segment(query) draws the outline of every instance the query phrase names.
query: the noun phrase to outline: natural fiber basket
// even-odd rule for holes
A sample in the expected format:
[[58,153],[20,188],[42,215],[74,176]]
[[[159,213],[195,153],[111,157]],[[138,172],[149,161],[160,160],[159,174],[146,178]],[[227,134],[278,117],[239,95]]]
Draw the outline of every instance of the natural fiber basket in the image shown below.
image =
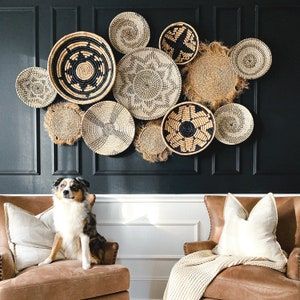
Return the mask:
[[81,128],[81,124],[83,115],[83,111],[79,107],[78,105],[72,103],[63,102],[54,104],[49,107],[45,115],[44,122],[44,126],[47,131],[52,142],[56,144],[65,144],[72,145],[80,138],[82,133]]
[[202,103],[211,109],[214,110],[223,104],[231,102],[247,87],[247,82],[236,74],[233,69],[229,55],[229,49],[218,42],[213,42],[209,44],[200,44],[199,52],[196,58],[184,68],[183,72],[186,76],[183,88],[185,94],[189,100]]
[[51,85],[47,70],[43,68],[39,67],[29,67],[31,68],[24,69],[17,77],[15,85],[16,91],[18,96],[22,102],[31,107],[37,108],[41,108],[45,107],[49,105],[53,102],[56,97],[57,93]]
[[252,132],[254,127],[254,121],[252,116],[250,112],[247,108],[240,104],[232,103],[233,104],[228,104],[221,107],[214,114],[216,122],[216,133],[215,135],[216,139],[225,144],[230,145],[234,145],[239,144],[243,142],[248,139]]
[[122,152],[128,148],[134,139],[135,131],[135,124],[131,115],[127,109],[120,104],[113,101],[102,101],[95,104],[86,111],[83,118],[82,125],[83,138],[88,147],[94,152],[101,155],[115,155]]
[[148,122],[144,125],[139,126],[137,130],[135,140],[134,142],[136,150],[141,153],[144,160],[154,163],[155,162],[162,162],[166,161],[172,152],[168,149],[163,140],[161,133],[161,120],[157,120]]
[[116,65],[113,53],[108,43],[101,37],[93,33],[80,31],[66,35],[59,40],[54,46],[49,54],[48,63],[48,70],[51,81],[57,92],[66,100],[79,104],[90,104],[98,101],[104,97],[110,90],[114,82],[116,74]]
[[264,75],[268,71],[271,66],[272,62],[272,56],[271,52],[269,48],[265,43],[258,39],[254,38],[248,38],[241,41],[231,49],[230,55],[233,67],[236,73],[240,76],[246,79],[255,79],[260,77]]
[[184,22],[177,22],[167,26],[161,34],[159,41],[159,48],[168,54],[178,65],[182,65],[186,64],[190,62],[194,59],[197,54],[199,46],[199,38],[197,33],[195,29],[190,25]]
[[170,109],[163,119],[161,129],[163,138],[167,147],[172,151],[180,155],[191,155],[196,154],[204,150],[213,140],[215,133],[215,121],[212,112],[204,106],[194,102],[182,102]]
[[133,12],[122,12],[115,17],[111,22],[109,26],[109,38],[111,43],[115,49],[121,53],[126,54],[136,49],[146,47],[149,42],[150,38],[150,29],[148,24],[144,17],[137,13]]
[[178,101],[181,91],[181,75],[177,66],[173,60],[164,52],[158,49],[147,47],[132,52],[126,55],[119,61],[117,75],[113,89],[113,93],[116,100],[127,108],[135,118],[143,120],[151,120],[160,118]]

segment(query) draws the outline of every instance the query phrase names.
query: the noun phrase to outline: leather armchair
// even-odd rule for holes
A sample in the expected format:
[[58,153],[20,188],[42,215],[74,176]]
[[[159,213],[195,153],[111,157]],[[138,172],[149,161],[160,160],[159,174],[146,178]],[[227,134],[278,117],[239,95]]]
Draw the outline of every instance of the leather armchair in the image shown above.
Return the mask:
[[[228,268],[220,273],[211,283],[204,294],[204,299],[210,300],[217,299],[236,299],[251,300],[255,299],[264,300],[300,300],[300,197],[277,197],[276,202],[278,214],[277,239],[283,249],[288,255],[287,271],[286,274],[270,269],[256,266],[248,266],[244,265]],[[185,255],[201,250],[212,250],[218,242],[224,225],[223,212],[226,196],[205,196],[205,203],[209,214],[211,225],[210,235],[208,241],[188,242],[184,244],[184,251]],[[260,198],[252,197],[240,197],[239,200],[246,209],[250,212]]]
[[129,295],[127,291],[129,287],[129,272],[126,267],[119,265],[115,265],[118,251],[118,244],[115,242],[107,242],[104,256],[104,265],[100,265],[94,266],[90,269],[85,271],[81,268],[81,262],[72,260],[56,261],[49,265],[41,266],[34,266],[21,271],[17,275],[15,272],[15,266],[12,254],[9,248],[5,229],[5,225],[3,203],[10,202],[36,215],[48,208],[52,205],[52,199],[48,196],[0,196],[0,300],[26,300],[30,299],[34,300],[55,299],[90,299],[113,300],[129,300]]

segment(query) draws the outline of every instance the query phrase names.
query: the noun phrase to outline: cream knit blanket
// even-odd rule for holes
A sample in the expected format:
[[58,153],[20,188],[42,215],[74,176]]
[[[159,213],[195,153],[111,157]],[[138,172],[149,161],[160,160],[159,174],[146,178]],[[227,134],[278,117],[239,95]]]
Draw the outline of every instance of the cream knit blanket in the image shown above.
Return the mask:
[[205,250],[201,251],[198,251],[184,257],[178,261],[172,269],[163,299],[166,300],[200,300],[210,282],[217,276],[217,274],[226,268],[233,266],[244,264],[245,265],[253,265],[271,268],[285,273],[285,262],[274,262],[260,258],[250,257],[226,256],[213,254],[211,250]]

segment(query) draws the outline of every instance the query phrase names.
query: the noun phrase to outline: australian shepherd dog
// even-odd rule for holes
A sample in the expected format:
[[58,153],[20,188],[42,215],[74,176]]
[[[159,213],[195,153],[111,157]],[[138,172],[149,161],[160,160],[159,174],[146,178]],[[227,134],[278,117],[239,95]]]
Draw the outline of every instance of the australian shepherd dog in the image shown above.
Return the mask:
[[51,252],[48,258],[43,261],[39,265],[49,264],[54,261],[57,254],[62,249],[66,259],[77,259],[82,261],[82,269],[88,269],[91,267],[91,263],[99,264],[103,263],[104,250],[106,239],[97,232],[96,225],[96,216],[90,211],[95,201],[95,195],[88,193],[89,183],[85,180],[81,178],[60,178],[53,184],[53,214],[55,230],[56,232]]

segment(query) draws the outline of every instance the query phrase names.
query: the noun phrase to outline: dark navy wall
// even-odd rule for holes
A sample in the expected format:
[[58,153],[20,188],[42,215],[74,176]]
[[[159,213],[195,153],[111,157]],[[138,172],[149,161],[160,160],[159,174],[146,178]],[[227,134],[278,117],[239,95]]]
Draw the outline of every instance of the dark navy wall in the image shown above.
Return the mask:
[[[299,157],[300,139],[299,133],[300,121],[300,102],[299,89],[300,67],[300,42],[299,38],[300,18],[300,3],[295,0],[256,0],[194,0],[98,0],[56,0],[0,0],[0,193],[49,193],[51,183],[56,177],[68,175],[85,177],[91,182],[93,191],[97,193],[198,193],[241,192],[245,193],[264,192],[300,192],[300,161]],[[106,157],[95,155],[81,142],[73,146],[54,146],[43,129],[43,117],[46,110],[35,110],[25,106],[17,98],[14,87],[16,75],[23,69],[33,65],[45,67],[50,49],[54,42],[62,36],[73,31],[82,30],[95,32],[107,38],[109,23],[116,14],[126,10],[137,11],[147,19],[151,28],[151,38],[150,45],[156,47],[160,33],[164,27],[170,23],[181,20],[192,24],[197,29],[200,39],[210,41],[217,39],[229,46],[246,37],[255,36],[265,41],[271,48],[273,55],[273,64],[269,73],[257,81],[252,81],[249,88],[238,101],[247,106],[254,114],[256,123],[255,132],[249,141],[239,146],[234,147],[222,145],[216,141],[204,152],[192,157],[181,157],[174,155],[168,162],[160,164],[151,164],[143,160],[132,148],[117,157]],[[111,94],[105,99],[111,99]]]

